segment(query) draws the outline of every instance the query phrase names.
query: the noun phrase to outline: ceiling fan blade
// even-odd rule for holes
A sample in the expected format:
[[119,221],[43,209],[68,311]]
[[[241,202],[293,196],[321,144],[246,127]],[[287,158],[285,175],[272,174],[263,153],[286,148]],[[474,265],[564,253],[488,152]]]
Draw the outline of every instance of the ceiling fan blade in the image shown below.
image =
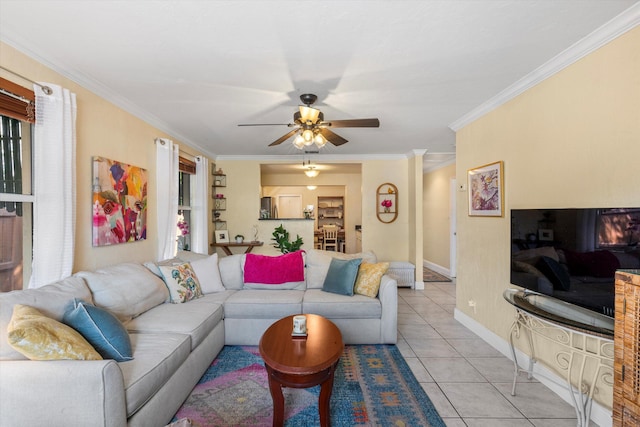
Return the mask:
[[347,140],[328,129],[326,128],[320,128],[320,132],[324,138],[331,143],[336,146],[339,146],[344,144],[349,141]]
[[290,123],[266,123],[264,124],[238,124],[238,126],[288,126],[290,127],[294,125]]
[[288,139],[295,134],[298,130],[297,128],[292,130],[275,141],[268,145],[271,146],[275,146],[280,144]]
[[375,118],[369,118],[367,119],[361,119],[339,120],[334,120],[320,123],[320,125],[328,126],[333,128],[352,127],[380,127],[379,119]]

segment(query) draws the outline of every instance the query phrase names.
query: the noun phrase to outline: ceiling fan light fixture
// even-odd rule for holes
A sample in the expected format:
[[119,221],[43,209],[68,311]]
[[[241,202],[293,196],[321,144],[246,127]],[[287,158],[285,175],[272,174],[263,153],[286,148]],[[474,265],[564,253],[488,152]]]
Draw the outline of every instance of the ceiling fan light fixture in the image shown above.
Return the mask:
[[325,146],[327,142],[326,138],[321,134],[319,133],[315,135],[314,142],[318,148],[321,148]]
[[313,185],[308,185],[307,188],[309,190],[313,190],[317,189],[317,186]]
[[312,130],[308,129],[307,129],[302,132],[302,136],[304,140],[304,144],[306,145],[310,145],[313,143],[314,135]]
[[299,149],[303,149],[305,145],[305,141],[302,135],[300,134],[298,134],[294,140],[293,143],[294,146]]
[[300,116],[301,114],[301,119],[303,123],[308,123],[315,124],[318,120],[320,114],[320,110],[307,106],[299,106]]

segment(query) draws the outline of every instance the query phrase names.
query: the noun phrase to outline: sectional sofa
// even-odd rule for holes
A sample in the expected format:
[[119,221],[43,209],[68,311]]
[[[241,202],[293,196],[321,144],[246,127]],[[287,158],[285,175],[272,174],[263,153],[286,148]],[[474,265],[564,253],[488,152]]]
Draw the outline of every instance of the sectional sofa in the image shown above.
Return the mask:
[[[304,255],[304,273],[301,280],[276,286],[256,282],[254,268],[252,282],[248,282],[247,255],[234,255],[222,258],[193,254],[161,263],[121,264],[89,272],[83,271],[63,280],[40,288],[0,294],[0,426],[161,426],[167,424],[224,345],[257,345],[262,334],[271,323],[285,316],[302,313],[320,314],[332,320],[342,331],[344,342],[348,344],[397,343],[397,282],[386,275],[379,280],[379,291],[375,297],[327,292],[325,280],[338,257],[344,262],[362,258],[370,265],[378,265],[373,253],[347,255],[310,249]],[[94,360],[30,360],[10,345],[7,330],[13,323],[14,308],[26,306],[38,309],[45,318],[60,321],[67,315],[71,301],[83,301],[118,319],[130,340],[133,359],[119,362],[112,359]],[[167,281],[166,270],[187,262],[198,278],[203,295],[183,303],[170,303],[175,296]]]

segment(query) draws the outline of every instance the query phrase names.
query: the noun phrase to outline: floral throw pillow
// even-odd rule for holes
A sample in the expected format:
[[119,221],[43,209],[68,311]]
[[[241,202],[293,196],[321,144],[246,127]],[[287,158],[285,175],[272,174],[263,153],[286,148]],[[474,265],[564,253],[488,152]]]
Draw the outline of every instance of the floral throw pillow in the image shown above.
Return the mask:
[[171,303],[182,303],[202,297],[203,293],[198,279],[190,263],[184,263],[173,266],[159,266],[170,294]]

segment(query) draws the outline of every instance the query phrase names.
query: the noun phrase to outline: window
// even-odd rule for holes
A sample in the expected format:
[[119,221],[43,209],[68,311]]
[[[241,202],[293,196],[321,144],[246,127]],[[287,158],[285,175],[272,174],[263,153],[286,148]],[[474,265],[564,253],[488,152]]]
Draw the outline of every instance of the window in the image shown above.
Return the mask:
[[0,291],[5,292],[24,288],[28,284],[31,273],[32,245],[32,209],[34,198],[31,193],[31,150],[32,144],[31,135],[32,127],[30,123],[7,116],[1,115],[0,136]]
[[192,190],[195,186],[194,182],[196,169],[195,162],[180,156],[179,161],[179,196],[178,203],[177,228],[178,250],[190,250],[191,246],[191,219],[192,201],[194,197]]

